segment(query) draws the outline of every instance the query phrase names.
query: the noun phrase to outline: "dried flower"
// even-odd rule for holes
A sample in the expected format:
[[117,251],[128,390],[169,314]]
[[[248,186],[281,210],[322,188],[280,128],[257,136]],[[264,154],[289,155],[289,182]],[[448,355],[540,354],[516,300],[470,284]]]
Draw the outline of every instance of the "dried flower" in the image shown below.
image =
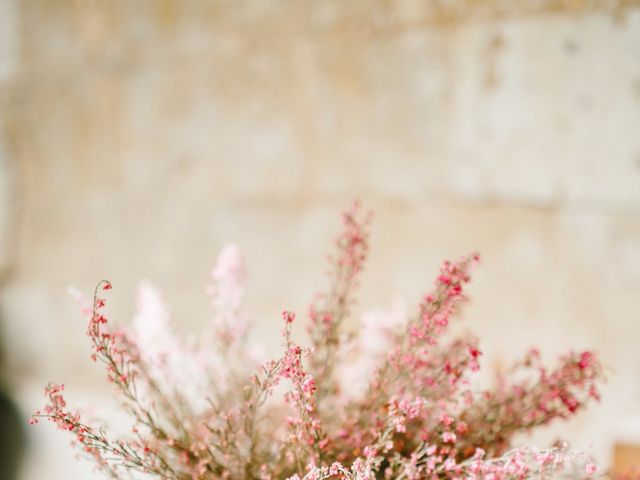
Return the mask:
[[[343,216],[343,228],[330,259],[331,283],[326,293],[318,295],[309,309],[311,347],[306,348],[293,341],[291,330],[297,315],[289,311],[283,312],[284,351],[281,357],[256,366],[245,338],[250,321],[242,306],[246,273],[238,247],[225,246],[212,273],[213,284],[207,289],[214,308],[213,335],[202,335],[200,342],[181,340],[172,329],[170,313],[157,292],[148,282],[140,285],[137,313],[131,329],[113,328],[106,312],[105,292],[113,287],[107,281],[100,282],[89,305],[81,301],[90,318],[87,331],[93,350],[92,359],[104,365],[108,381],[114,384],[131,419],[131,434],[124,439],[92,426],[66,404],[63,385],[51,384],[46,387],[47,406],[33,415],[31,424],[44,417],[74,435],[74,444],[111,478],[124,479],[133,471],[163,480],[252,479],[324,480],[425,479],[512,480],[566,474],[579,478],[595,474],[596,466],[585,456],[562,447],[546,449],[512,448],[512,437],[559,419],[568,419],[598,397],[603,370],[592,351],[565,354],[554,369],[544,367],[536,350],[527,353],[509,372],[498,375],[495,387],[479,393],[470,391],[469,377],[480,368],[481,353],[477,339],[469,335],[450,338],[449,326],[463,305],[472,267],[480,261],[477,253],[443,264],[432,291],[425,294],[413,315],[399,307],[392,313],[365,316],[365,331],[349,335],[345,327],[368,253],[370,215],[357,204]],[[346,357],[364,388],[345,388]]]

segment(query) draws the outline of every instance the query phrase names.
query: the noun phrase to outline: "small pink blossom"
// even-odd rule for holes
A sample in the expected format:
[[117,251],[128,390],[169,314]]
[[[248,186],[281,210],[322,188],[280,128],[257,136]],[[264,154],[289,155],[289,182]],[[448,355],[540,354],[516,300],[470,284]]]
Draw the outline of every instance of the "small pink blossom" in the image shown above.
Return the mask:
[[442,435],[443,442],[448,443],[455,443],[457,439],[456,433],[448,431],[444,431]]

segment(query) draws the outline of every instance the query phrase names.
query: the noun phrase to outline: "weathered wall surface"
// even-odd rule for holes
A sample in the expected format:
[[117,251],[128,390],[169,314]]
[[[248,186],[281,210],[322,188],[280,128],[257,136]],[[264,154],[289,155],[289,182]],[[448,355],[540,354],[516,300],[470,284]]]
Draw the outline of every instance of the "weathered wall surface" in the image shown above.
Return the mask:
[[[248,303],[268,348],[277,349],[279,312],[285,307],[299,310],[324,283],[322,262],[337,225],[337,212],[356,197],[376,210],[372,256],[360,305],[363,310],[402,295],[410,305],[428,287],[441,259],[478,249],[485,257],[471,290],[474,300],[467,310],[467,326],[482,335],[486,366],[504,361],[537,344],[552,358],[567,348],[594,347],[613,369],[603,403],[576,421],[541,434],[540,441],[562,434],[582,449],[594,444],[594,453],[606,464],[614,440],[640,441],[640,307],[640,10],[632,5],[613,11],[588,11],[578,2],[548,2],[551,8],[496,14],[487,2],[468,2],[469,11],[434,10],[435,2],[384,2],[256,3],[90,2],[0,0],[0,248],[2,336],[8,380],[26,412],[40,404],[40,386],[50,379],[63,380],[81,397],[102,398],[101,374],[88,363],[82,319],[65,289],[70,283],[88,292],[100,277],[113,280],[112,311],[125,322],[133,313],[135,284],[147,276],[161,288],[183,330],[194,331],[207,319],[208,307],[203,290],[219,247],[235,240],[245,252],[251,275]],[[90,468],[74,462],[65,440],[45,427],[33,431],[33,448],[24,479],[89,478]]]

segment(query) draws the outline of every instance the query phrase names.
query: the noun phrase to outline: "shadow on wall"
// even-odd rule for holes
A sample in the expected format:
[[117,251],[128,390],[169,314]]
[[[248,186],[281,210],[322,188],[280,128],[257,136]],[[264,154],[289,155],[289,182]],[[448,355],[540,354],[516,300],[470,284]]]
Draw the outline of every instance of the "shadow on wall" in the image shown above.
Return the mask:
[[[26,445],[26,434],[24,420],[15,403],[10,396],[3,377],[0,381],[0,479],[5,480],[17,480],[20,470]],[[4,356],[0,355],[0,363],[3,363]]]

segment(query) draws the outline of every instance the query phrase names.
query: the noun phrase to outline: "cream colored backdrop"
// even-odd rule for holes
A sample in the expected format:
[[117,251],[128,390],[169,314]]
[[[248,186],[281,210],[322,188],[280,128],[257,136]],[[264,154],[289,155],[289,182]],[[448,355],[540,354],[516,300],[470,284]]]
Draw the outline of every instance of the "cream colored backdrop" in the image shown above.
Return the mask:
[[[324,285],[323,261],[337,228],[339,211],[357,197],[376,211],[372,253],[359,307],[390,306],[398,294],[411,306],[430,285],[440,261],[476,249],[485,257],[472,285],[465,325],[481,335],[486,368],[507,361],[529,346],[539,345],[550,359],[568,348],[594,347],[612,369],[603,402],[570,425],[558,425],[535,438],[540,443],[564,434],[578,448],[589,448],[606,465],[614,441],[640,441],[640,9],[631,2],[599,2],[597,11],[580,1],[518,2],[401,0],[300,2],[40,1],[0,0],[0,263],[3,280],[0,299],[5,377],[26,414],[42,403],[41,386],[49,380],[66,381],[72,399],[87,398],[104,405],[111,393],[89,360],[83,320],[65,289],[69,284],[88,291],[103,277],[113,280],[112,311],[124,323],[133,315],[135,285],[148,277],[162,290],[182,331],[194,333],[210,314],[203,290],[220,246],[234,240],[244,251],[251,276],[247,302],[267,349],[278,348],[279,313],[284,307],[303,311],[308,298]],[[28,430],[33,440],[24,479],[92,478],[89,466],[74,461],[65,436],[46,426]]]

